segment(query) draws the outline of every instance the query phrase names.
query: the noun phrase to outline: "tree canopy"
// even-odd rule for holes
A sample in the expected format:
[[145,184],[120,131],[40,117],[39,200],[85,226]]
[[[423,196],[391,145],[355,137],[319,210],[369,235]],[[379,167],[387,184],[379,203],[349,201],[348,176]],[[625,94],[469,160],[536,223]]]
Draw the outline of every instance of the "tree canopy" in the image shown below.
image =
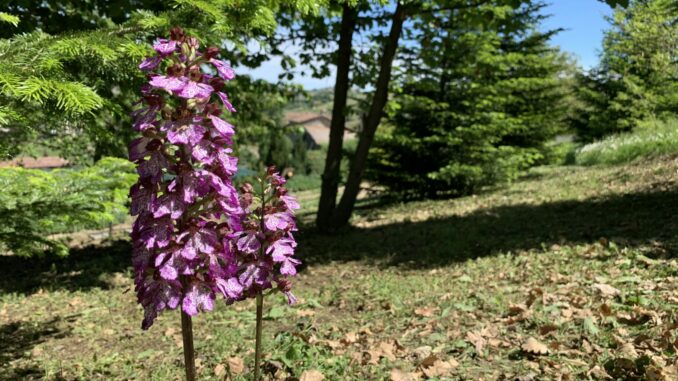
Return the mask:
[[4,61],[0,73],[0,125],[2,136],[0,155],[5,156],[16,154],[21,144],[39,135],[68,136],[71,142],[76,135],[90,134],[98,157],[109,152],[104,152],[110,145],[124,152],[122,141],[128,140],[121,126],[126,122],[134,91],[143,79],[136,68],[139,61],[148,54],[149,43],[157,35],[175,25],[185,25],[188,32],[199,36],[205,44],[226,46],[233,64],[241,62],[256,64],[257,60],[247,56],[247,42],[273,33],[276,28],[275,14],[281,6],[297,9],[303,13],[316,11],[320,3],[308,0],[260,1],[234,2],[225,0],[127,1],[94,1],[74,2],[54,0],[50,1],[20,1],[9,7],[0,19],[6,26],[0,35],[0,57]]
[[523,2],[517,7],[509,1],[490,1],[477,8],[448,11],[449,2],[440,1],[439,11],[423,13],[414,19],[414,26],[408,29],[408,39],[415,42],[402,46],[400,74],[393,86],[398,89],[392,102],[391,115],[384,129],[377,136],[368,171],[370,179],[397,192],[414,196],[431,196],[468,193],[480,186],[513,179],[524,169],[539,162],[544,157],[545,143],[565,129],[563,96],[566,91],[561,80],[567,57],[548,44],[549,38],[558,31],[538,32],[543,2]]
[[651,0],[647,1],[632,1],[627,8],[617,8],[610,20],[610,29],[605,32],[600,64],[589,73],[580,76],[580,98],[585,101],[585,107],[580,113],[580,117],[575,119],[575,126],[583,139],[588,140],[601,137],[610,133],[630,130],[636,127],[644,120],[654,118],[662,118],[678,113],[678,10],[673,6],[673,2],[666,0]]

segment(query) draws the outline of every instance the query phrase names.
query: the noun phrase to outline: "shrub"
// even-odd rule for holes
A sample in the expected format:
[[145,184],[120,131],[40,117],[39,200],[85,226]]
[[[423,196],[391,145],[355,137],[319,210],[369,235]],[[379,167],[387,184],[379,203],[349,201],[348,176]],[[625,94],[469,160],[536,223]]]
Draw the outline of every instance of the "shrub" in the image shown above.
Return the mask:
[[133,165],[124,160],[105,157],[93,166],[79,169],[64,169],[49,171],[19,168],[0,168],[0,187],[4,190],[0,194],[0,218],[4,222],[0,227],[0,249],[22,256],[40,255],[46,251],[51,251],[60,255],[66,255],[69,251],[61,241],[48,237],[52,234],[68,232],[84,229],[101,228],[110,223],[123,220],[127,210],[127,197],[128,191],[135,178]]
[[678,119],[670,119],[666,121],[648,121],[640,124],[640,127],[632,132],[616,134],[595,142],[588,144],[577,150],[575,158],[576,164],[585,165],[626,163],[641,158],[652,157],[670,154],[678,154]]
[[262,163],[265,166],[273,165],[282,170],[289,169],[298,174],[308,174],[311,170],[307,155],[306,143],[304,141],[304,135],[303,130],[286,129],[275,127],[270,130],[260,145],[259,150]]

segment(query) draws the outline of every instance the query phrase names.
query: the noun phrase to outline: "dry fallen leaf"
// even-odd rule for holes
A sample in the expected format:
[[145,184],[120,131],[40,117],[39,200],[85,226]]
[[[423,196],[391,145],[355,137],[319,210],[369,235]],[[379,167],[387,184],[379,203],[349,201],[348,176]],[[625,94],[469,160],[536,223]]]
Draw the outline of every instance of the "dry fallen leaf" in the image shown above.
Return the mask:
[[414,314],[418,316],[425,317],[430,317],[434,315],[434,314],[437,310],[437,308],[429,307],[420,307],[422,308],[417,308],[414,310]]
[[219,364],[215,366],[214,370],[214,374],[218,377],[224,376],[226,373],[226,369],[224,365],[223,364]]
[[68,301],[68,305],[72,307],[78,306],[82,304],[82,299],[78,297],[73,298],[69,303]]
[[424,368],[423,363],[421,369],[426,376],[430,378],[442,376],[446,375],[452,370],[459,366],[459,364],[456,360],[452,359],[448,361],[444,361],[437,359],[429,366]]
[[524,304],[515,304],[511,303],[510,302],[509,307],[507,314],[509,316],[514,316],[519,315],[527,311],[527,306]]
[[595,283],[597,284],[593,284],[593,288],[597,290],[604,297],[613,297],[618,295],[622,292],[620,290],[612,286],[602,283]]
[[381,344],[380,342],[378,349],[381,353],[381,355],[391,361],[395,361],[396,357],[394,353],[396,349],[395,345],[393,343],[387,342],[382,342]]
[[325,378],[323,374],[316,370],[305,370],[301,375],[299,381],[323,381],[324,379]]
[[393,369],[390,373],[390,380],[393,381],[414,381],[419,380],[420,376],[416,373],[411,373],[405,372],[399,369]]
[[662,370],[662,374],[669,380],[674,380],[678,379],[678,364],[674,364],[674,365],[666,367]]
[[470,343],[474,345],[475,348],[477,353],[482,356],[484,346],[485,346],[486,342],[485,338],[483,338],[481,333],[479,332],[467,332],[466,338]]
[[317,313],[313,310],[307,309],[299,309],[301,310],[297,310],[296,314],[300,317],[310,317],[315,315]]
[[629,359],[634,360],[638,358],[638,354],[633,344],[629,343],[626,343],[617,349],[616,354],[617,357],[625,358]]
[[539,327],[539,331],[541,335],[546,335],[550,333],[558,330],[560,328],[556,325],[552,324],[546,324]]
[[232,357],[227,360],[231,373],[235,375],[243,373],[244,369],[244,361],[242,358],[236,357]]
[[661,368],[653,365],[645,369],[645,380],[650,381],[660,381],[673,380],[676,378],[668,378],[667,376]]
[[425,359],[421,361],[420,365],[423,367],[428,367],[432,366],[435,362],[439,360],[439,359],[436,354],[430,354],[430,355],[425,358]]
[[613,378],[602,368],[598,365],[596,365],[587,372],[587,375],[595,377],[597,379],[605,380],[609,380]]
[[172,337],[174,341],[176,346],[179,348],[183,347],[183,339],[181,335],[175,335]]
[[561,312],[561,316],[563,317],[565,321],[569,321],[572,317],[574,313],[573,309],[569,308],[562,309],[560,312]]
[[345,334],[345,336],[340,341],[344,344],[346,345],[351,344],[356,342],[358,338],[357,334],[354,332],[349,332]]
[[612,316],[613,312],[611,308],[608,304],[601,304],[600,308],[599,309],[600,314],[605,317]]
[[422,346],[413,350],[413,354],[419,359],[424,359],[429,356],[432,352],[432,347],[430,346]]
[[383,354],[383,352],[377,349],[378,350],[368,350],[364,353],[368,355],[367,356],[366,360],[363,356],[363,364],[376,365],[378,364]]
[[43,349],[39,347],[35,346],[31,352],[33,357],[37,357],[41,355],[43,353]]
[[521,347],[522,350],[527,353],[539,355],[544,355],[548,353],[548,347],[531,336]]

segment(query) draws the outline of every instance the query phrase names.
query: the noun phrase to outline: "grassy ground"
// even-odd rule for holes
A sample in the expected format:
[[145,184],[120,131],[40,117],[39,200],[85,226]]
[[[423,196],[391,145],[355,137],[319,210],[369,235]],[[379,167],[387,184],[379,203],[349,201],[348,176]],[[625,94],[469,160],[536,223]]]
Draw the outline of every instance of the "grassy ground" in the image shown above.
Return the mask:
[[585,165],[626,163],[640,158],[657,157],[664,155],[678,155],[678,119],[671,119],[667,121],[648,121],[632,132],[609,136],[603,140],[586,145],[576,152],[575,159],[578,164]]
[[[280,297],[268,298],[265,324],[266,374],[270,379],[315,380],[309,370],[318,370],[328,380],[606,380],[678,380],[676,353],[678,346],[678,264],[677,260],[678,158],[662,158],[619,166],[539,168],[511,186],[460,199],[379,205],[379,201],[364,200],[351,228],[332,236],[322,236],[305,227],[299,234],[301,258],[307,263],[295,285],[300,304],[287,308]],[[182,378],[179,314],[164,313],[148,333],[139,330],[142,314],[131,290],[129,267],[129,243],[121,239],[108,245],[80,248],[65,260],[49,261],[0,256],[0,268],[5,270],[0,280],[0,380],[171,380]],[[254,310],[252,302],[230,307],[219,305],[214,313],[200,315],[194,322],[200,379],[251,379]],[[299,196],[305,204],[314,202],[318,195],[305,191]],[[302,221],[311,220],[313,208],[303,209]]]

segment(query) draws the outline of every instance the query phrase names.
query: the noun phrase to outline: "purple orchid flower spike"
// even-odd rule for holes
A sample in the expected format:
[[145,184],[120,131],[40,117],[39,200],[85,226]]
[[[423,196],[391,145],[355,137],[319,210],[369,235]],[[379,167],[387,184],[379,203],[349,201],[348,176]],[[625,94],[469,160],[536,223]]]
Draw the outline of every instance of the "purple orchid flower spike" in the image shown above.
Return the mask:
[[[153,46],[156,54],[143,60],[139,66],[149,80],[140,89],[142,97],[132,115],[134,119],[132,128],[141,134],[129,144],[129,159],[137,165],[138,182],[130,188],[130,213],[137,217],[132,228],[134,279],[137,298],[144,310],[142,329],[149,329],[159,314],[166,310],[181,309],[186,371],[189,381],[196,379],[192,338],[192,317],[202,312],[213,310],[217,296],[224,298],[228,304],[251,297],[257,299],[257,343],[260,343],[261,311],[264,290],[277,290],[283,293],[291,305],[297,298],[292,294],[290,277],[295,276],[301,262],[293,256],[297,245],[292,234],[297,229],[294,214],[300,204],[286,191],[284,178],[271,167],[261,181],[261,192],[256,195],[251,184],[243,185],[240,195],[232,180],[238,169],[238,160],[231,147],[236,130],[226,119],[235,110],[224,90],[227,81],[235,79],[235,72],[227,63],[217,58],[220,49],[212,47],[201,51],[198,40],[188,36],[179,28],[172,28],[169,39],[159,39]],[[257,344],[255,374],[259,370],[260,352]],[[215,68],[218,76],[205,71],[211,68]],[[223,109],[229,112],[222,118]]]
[[[235,131],[232,125],[218,116],[224,107],[230,112],[234,111],[232,104],[225,105],[224,79],[232,79],[235,75],[230,67],[216,58],[219,52],[215,47],[200,52],[198,40],[187,36],[180,28],[173,28],[170,39],[160,39],[152,46],[157,54],[142,61],[138,68],[147,73],[149,80],[143,88],[139,108],[134,111],[134,128],[143,135],[129,143],[129,159],[137,164],[139,180],[130,190],[132,201],[130,212],[138,217],[133,228],[135,281],[138,299],[146,311],[142,327],[147,330],[161,311],[179,308],[189,316],[212,309],[217,294],[222,295],[221,289],[227,289],[232,296],[239,287],[233,283],[235,260],[224,260],[226,252],[235,252],[235,231],[223,232],[216,228],[215,220],[239,220],[242,214],[236,189],[232,184],[232,176],[237,172],[237,160],[231,156],[230,144]],[[208,73],[202,71],[210,66],[215,67],[223,79],[216,80]],[[212,84],[219,86],[218,95]]]
[[244,211],[240,225],[243,227],[243,231],[234,235],[237,239],[235,255],[237,266],[240,270],[236,277],[229,280],[229,289],[222,285],[222,291],[229,303],[251,297],[256,297],[256,334],[254,378],[258,379],[261,356],[261,338],[264,291],[274,288],[284,294],[289,304],[297,303],[297,298],[292,294],[290,277],[296,276],[301,261],[294,257],[297,244],[292,233],[297,229],[293,211],[300,207],[296,199],[289,195],[284,185],[286,181],[273,167],[269,167],[265,177],[259,180],[259,192],[255,192],[255,186],[248,184],[241,186],[240,205]]

